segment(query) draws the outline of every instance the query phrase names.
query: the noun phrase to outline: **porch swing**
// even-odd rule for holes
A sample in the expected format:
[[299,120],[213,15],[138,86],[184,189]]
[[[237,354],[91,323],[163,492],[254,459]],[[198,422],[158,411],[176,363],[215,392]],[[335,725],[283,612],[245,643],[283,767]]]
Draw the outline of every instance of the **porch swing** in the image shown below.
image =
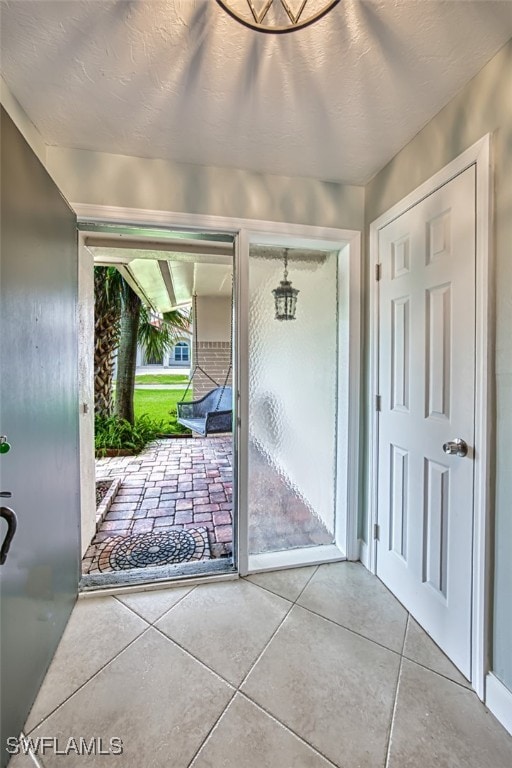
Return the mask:
[[[233,352],[232,347],[233,315],[233,290],[231,294],[230,355],[229,365],[222,386],[200,366],[198,352],[198,333],[197,294],[193,294],[193,315],[195,326],[194,355],[195,365],[188,382],[183,398],[177,405],[178,423],[187,428],[205,437],[211,434],[228,433],[232,431],[232,388],[227,385],[232,369]],[[190,386],[197,371],[201,372],[216,386],[200,399],[191,401],[185,402]]]

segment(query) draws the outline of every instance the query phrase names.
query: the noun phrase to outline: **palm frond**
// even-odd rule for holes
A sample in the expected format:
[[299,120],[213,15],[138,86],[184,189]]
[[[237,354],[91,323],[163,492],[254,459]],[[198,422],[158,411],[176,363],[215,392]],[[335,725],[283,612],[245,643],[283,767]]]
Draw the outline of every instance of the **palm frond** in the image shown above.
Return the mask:
[[148,359],[162,359],[182,337],[184,332],[190,331],[190,321],[188,315],[180,310],[175,310],[165,313],[156,326],[152,320],[149,310],[143,305],[141,309],[139,329],[138,332],[138,341],[145,353]]
[[97,315],[102,314],[108,311],[115,311],[120,309],[121,295],[121,291],[124,280],[117,268],[113,267],[95,266],[94,271],[95,301]]
[[189,309],[178,309],[163,313],[163,322],[171,325],[183,331],[190,331],[191,319],[191,313]]

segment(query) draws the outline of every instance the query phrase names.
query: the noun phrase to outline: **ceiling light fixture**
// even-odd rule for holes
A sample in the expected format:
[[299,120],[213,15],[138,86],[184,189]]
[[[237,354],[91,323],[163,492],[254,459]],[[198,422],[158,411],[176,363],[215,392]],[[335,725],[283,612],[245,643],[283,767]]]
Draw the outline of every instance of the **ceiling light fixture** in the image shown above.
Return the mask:
[[217,0],[218,4],[234,19],[246,27],[262,32],[278,34],[291,32],[308,26],[319,20],[338,4],[341,0]]

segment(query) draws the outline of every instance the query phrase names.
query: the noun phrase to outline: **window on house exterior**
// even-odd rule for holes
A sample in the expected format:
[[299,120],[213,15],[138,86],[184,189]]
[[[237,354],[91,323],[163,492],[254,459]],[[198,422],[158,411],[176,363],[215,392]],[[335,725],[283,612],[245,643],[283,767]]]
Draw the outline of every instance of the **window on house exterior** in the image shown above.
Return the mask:
[[185,342],[178,342],[175,347],[173,353],[173,358],[174,362],[179,363],[189,362],[190,357],[189,344]]

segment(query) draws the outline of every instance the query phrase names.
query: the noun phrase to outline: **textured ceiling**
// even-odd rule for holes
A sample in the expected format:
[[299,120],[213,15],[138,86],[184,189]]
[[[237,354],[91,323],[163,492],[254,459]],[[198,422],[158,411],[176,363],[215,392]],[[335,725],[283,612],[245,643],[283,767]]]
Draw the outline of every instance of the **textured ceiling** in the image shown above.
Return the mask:
[[512,2],[508,0],[344,0],[325,18],[310,28],[280,36],[264,35],[244,28],[226,15],[213,0],[55,0],[1,0],[1,67],[5,81],[49,144],[207,165],[234,167],[279,174],[359,184],[367,181],[477,72],[512,35]]

